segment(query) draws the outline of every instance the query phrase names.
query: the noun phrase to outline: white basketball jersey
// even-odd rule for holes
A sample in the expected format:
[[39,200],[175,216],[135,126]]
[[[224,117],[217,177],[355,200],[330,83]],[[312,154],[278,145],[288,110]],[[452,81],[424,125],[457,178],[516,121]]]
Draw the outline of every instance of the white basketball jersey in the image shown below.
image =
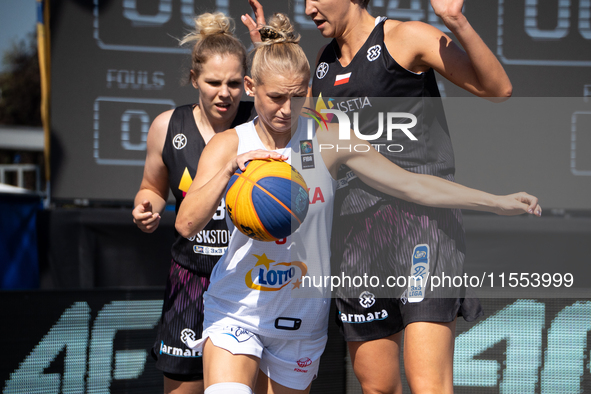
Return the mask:
[[[211,275],[211,284],[204,296],[205,310],[204,329],[213,324],[224,325],[237,325],[254,333],[274,338],[313,339],[327,334],[330,291],[318,286],[330,273],[330,242],[333,208],[333,198],[336,185],[322,159],[312,126],[308,135],[307,119],[300,116],[298,127],[286,149],[276,151],[289,157],[288,162],[302,174],[309,189],[310,206],[307,215],[301,226],[291,236],[276,242],[262,242],[253,240],[235,229],[232,236],[226,253],[215,266]],[[257,149],[265,149],[256,131],[254,121],[235,127],[239,138],[238,154]]]

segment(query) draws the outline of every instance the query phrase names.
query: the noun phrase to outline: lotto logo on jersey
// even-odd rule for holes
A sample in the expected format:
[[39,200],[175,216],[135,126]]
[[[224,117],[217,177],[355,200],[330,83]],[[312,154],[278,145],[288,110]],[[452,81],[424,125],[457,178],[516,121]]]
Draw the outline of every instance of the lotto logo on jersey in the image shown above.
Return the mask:
[[249,288],[261,291],[277,291],[287,287],[291,289],[299,288],[301,284],[301,279],[307,272],[307,267],[302,261],[282,262],[276,262],[268,258],[266,254],[258,255],[253,255],[257,260],[253,269],[248,271],[245,277],[245,283]]

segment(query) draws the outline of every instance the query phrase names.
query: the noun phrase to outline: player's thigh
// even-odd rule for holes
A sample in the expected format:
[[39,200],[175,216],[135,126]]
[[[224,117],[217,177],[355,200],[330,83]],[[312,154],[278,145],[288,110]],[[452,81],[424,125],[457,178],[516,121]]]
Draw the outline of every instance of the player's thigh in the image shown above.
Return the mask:
[[311,383],[307,388],[303,390],[292,389],[284,386],[270,379],[266,374],[259,370],[259,372],[256,384],[255,391],[254,389],[255,394],[308,394],[310,390]]
[[358,341],[347,342],[354,371],[363,389],[364,394],[375,393],[394,393],[398,394],[402,393],[402,387],[400,377],[400,361],[399,361],[402,332],[384,338],[368,341]]
[[244,354],[233,354],[229,351],[214,345],[210,339],[208,338],[204,345],[203,351],[204,377],[205,388],[217,383],[233,382],[240,383],[247,385],[252,389],[255,385],[259,369],[259,358],[255,356]]
[[413,394],[438,393],[453,393],[453,360],[455,333],[455,320],[448,323],[426,322],[417,322],[408,324],[404,333],[404,361],[406,377]]
[[165,376],[164,379],[164,394],[203,394],[204,390],[204,380],[192,381],[179,381],[171,379]]

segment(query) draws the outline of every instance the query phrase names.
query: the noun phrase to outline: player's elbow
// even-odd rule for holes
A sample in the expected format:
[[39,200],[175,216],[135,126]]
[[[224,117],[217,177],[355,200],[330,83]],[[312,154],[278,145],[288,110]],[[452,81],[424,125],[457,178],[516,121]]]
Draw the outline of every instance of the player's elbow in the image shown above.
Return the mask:
[[191,230],[191,223],[179,216],[176,220],[175,223],[175,228],[178,233],[179,234],[183,237],[185,238],[189,238],[193,235]]
[[507,85],[502,88],[498,94],[499,94],[499,99],[502,101],[504,101],[511,97],[513,92],[513,87],[511,83],[508,83]]
[[512,84],[509,82],[503,86],[499,86],[494,90],[484,96],[490,101],[497,103],[501,103],[507,100],[512,96],[513,90]]

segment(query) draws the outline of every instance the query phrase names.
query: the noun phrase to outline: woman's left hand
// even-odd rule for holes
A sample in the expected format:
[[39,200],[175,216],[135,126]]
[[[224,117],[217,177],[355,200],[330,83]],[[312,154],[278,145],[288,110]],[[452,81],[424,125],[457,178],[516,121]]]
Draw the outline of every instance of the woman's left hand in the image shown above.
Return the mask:
[[266,25],[264,14],[263,7],[257,0],[248,0],[248,1],[253,11],[256,19],[256,23],[249,14],[245,14],[241,16],[241,20],[248,30],[253,44],[260,43],[261,39],[259,31],[260,28]]
[[542,209],[538,203],[538,198],[523,192],[513,194],[504,196],[498,196],[498,204],[495,209],[494,212],[500,215],[508,216],[519,215],[525,213],[533,214],[539,217],[542,213]]

